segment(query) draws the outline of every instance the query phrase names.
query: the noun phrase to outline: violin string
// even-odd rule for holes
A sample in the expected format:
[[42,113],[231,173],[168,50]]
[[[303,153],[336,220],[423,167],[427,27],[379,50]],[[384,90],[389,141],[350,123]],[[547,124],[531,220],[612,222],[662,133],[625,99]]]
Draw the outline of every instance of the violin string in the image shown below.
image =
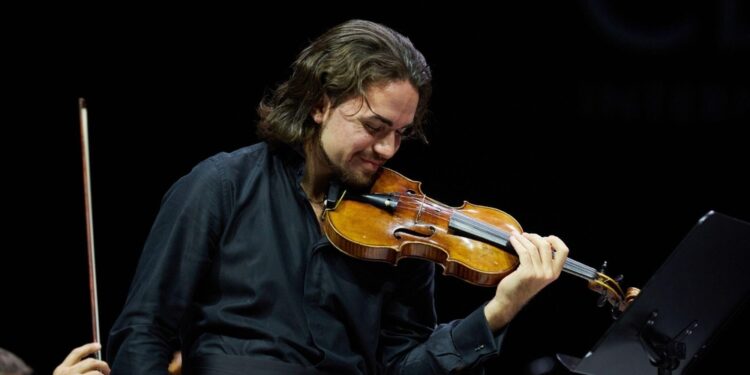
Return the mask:
[[595,269],[580,263],[572,259],[568,258],[565,263],[563,267],[563,271],[576,276],[590,280],[596,279],[597,275]]
[[591,275],[590,278],[595,278],[597,273],[596,269],[570,258],[566,258],[566,266],[570,265],[570,268],[574,268],[582,271],[588,275]]

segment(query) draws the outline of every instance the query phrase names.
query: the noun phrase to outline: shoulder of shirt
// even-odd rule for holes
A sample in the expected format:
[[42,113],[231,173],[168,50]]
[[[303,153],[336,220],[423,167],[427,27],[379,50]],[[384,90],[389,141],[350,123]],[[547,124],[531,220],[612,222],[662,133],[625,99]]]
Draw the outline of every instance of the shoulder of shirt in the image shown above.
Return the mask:
[[229,152],[220,152],[202,161],[194,168],[193,173],[202,174],[211,174],[216,173],[230,180],[240,179],[245,180],[249,175],[253,175],[262,170],[267,168],[272,164],[279,163],[290,166],[294,169],[302,164],[302,158],[291,148],[285,146],[273,148],[264,141]]
[[220,152],[204,160],[202,163],[209,163],[230,166],[237,164],[247,165],[264,158],[268,155],[269,149],[268,145],[263,142],[262,142],[251,145],[229,152]]

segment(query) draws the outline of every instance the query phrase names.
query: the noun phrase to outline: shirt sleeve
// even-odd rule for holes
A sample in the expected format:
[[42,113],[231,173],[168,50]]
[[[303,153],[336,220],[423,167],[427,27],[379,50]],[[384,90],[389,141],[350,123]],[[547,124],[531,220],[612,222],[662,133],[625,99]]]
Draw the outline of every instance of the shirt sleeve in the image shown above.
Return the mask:
[[179,323],[192,299],[196,286],[207,269],[218,243],[222,225],[221,218],[227,200],[223,198],[222,173],[217,162],[210,159],[198,165],[187,175],[178,180],[164,196],[160,210],[147,239],[123,309],[110,332],[107,348],[107,359],[115,374],[165,374],[175,348]]
[[507,327],[494,334],[490,329],[481,306],[465,318],[436,326],[436,317],[434,305],[434,264],[427,262],[430,270],[427,276],[422,272],[422,283],[412,280],[407,287],[399,288],[408,292],[398,296],[391,301],[384,312],[384,323],[381,332],[382,346],[382,358],[387,374],[435,374],[482,373],[481,364],[499,353]]

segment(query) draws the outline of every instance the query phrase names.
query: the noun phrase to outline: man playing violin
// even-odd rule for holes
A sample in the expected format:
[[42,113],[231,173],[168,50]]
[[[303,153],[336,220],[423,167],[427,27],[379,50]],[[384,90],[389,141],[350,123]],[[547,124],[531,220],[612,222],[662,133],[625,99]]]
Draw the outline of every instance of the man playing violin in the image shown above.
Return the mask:
[[107,355],[115,373],[164,373],[172,354],[171,341],[180,336],[185,374],[212,374],[279,373],[298,374],[451,373],[464,370],[481,372],[481,364],[498,353],[507,324],[532,297],[558,277],[569,251],[558,237],[514,233],[509,239],[519,258],[519,267],[499,282],[494,297],[463,319],[438,325],[433,298],[435,264],[421,259],[402,259],[397,266],[356,259],[334,248],[320,229],[326,194],[332,181],[357,189],[369,186],[384,163],[394,156],[405,138],[423,138],[423,120],[431,90],[431,72],[423,57],[407,38],[380,24],[353,19],[327,31],[302,51],[293,65],[293,74],[259,105],[261,143],[206,159],[173,185],[165,197],[146,244],[124,309],[111,331]]

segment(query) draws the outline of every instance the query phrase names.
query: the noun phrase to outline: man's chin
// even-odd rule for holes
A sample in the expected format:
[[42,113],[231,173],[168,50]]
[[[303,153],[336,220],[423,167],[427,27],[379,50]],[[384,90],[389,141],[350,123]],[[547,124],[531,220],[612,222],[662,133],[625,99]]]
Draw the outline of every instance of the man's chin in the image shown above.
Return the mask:
[[376,172],[368,173],[370,172],[359,172],[355,173],[349,172],[343,175],[341,179],[343,183],[351,188],[358,190],[363,189],[367,189],[371,186],[375,179]]

